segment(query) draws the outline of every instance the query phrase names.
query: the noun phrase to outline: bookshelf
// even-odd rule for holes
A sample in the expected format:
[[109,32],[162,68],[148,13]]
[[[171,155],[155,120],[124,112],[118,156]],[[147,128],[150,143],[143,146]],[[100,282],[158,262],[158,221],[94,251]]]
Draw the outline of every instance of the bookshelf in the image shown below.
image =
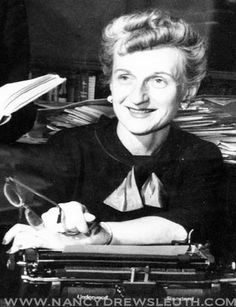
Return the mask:
[[[100,90],[101,85],[100,76],[100,72],[95,70],[73,71],[62,71],[57,69],[52,72],[55,73],[59,73],[61,77],[66,77],[66,82],[51,91],[42,97],[41,100],[48,101],[49,105],[54,102],[63,104],[67,102],[69,104],[87,100],[93,100],[100,97],[98,93]],[[29,79],[37,77],[48,72],[48,70],[42,69],[32,69],[29,75]]]

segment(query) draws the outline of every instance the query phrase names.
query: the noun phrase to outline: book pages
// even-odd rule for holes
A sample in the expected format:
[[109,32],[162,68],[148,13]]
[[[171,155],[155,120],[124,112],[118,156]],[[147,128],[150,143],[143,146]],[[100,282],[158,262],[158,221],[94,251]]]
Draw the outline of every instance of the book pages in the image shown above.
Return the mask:
[[1,124],[7,123],[5,122],[10,119],[11,114],[22,108],[59,85],[59,84],[63,83],[66,79],[62,78],[55,74],[48,74],[43,76],[28,80],[11,83],[5,85],[0,88],[0,116]]

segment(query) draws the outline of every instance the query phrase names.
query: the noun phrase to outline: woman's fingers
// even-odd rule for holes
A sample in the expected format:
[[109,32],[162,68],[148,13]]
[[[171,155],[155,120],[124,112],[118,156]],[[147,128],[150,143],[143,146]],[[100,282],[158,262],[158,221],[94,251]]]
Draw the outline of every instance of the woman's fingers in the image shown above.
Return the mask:
[[52,232],[54,233],[59,232],[65,232],[65,230],[63,225],[60,221],[58,224],[58,219],[60,212],[59,208],[55,207],[53,207],[46,212],[41,215],[43,216],[41,216],[44,223],[44,226]]
[[31,231],[27,230],[16,234],[15,238],[14,238],[12,246],[8,252],[9,253],[15,253],[20,250],[30,248],[43,247],[44,242],[43,241],[34,229],[29,230]]
[[[89,236],[85,235],[81,231],[76,235],[72,237],[65,234],[60,233],[53,231],[46,227],[42,229],[38,230],[35,229],[30,226],[21,224],[15,224],[5,235],[3,244],[8,244],[13,240],[12,246],[8,253],[16,253],[17,251],[29,248],[48,248],[54,250],[62,250],[68,245],[98,244],[104,244],[104,235],[101,227],[99,232],[94,233]],[[45,220],[50,220],[50,216],[52,213],[52,218],[54,222],[54,216],[56,212],[50,211],[48,216],[46,214]],[[92,214],[89,218],[93,218]],[[73,211],[74,213],[77,211]],[[79,222],[81,223],[81,219]],[[86,221],[83,222],[86,223]]]
[[72,202],[58,204],[62,209],[62,223],[64,226],[66,232],[78,232],[85,233],[83,234],[89,233],[89,228],[87,224],[86,217],[91,221],[92,215],[87,212],[86,211],[86,215],[84,215],[86,209],[83,205],[77,202],[73,201],[71,201]]
[[88,212],[86,212],[84,213],[84,217],[86,221],[86,222],[90,223],[94,221],[96,217],[92,214]]
[[20,224],[16,224],[6,233],[3,240],[3,244],[8,244],[12,241],[13,241],[12,246],[8,253],[14,253],[20,250],[20,249],[24,249],[32,247],[42,247],[43,243],[43,239],[42,241],[38,235],[37,236],[38,231],[27,225]]
[[45,227],[49,229],[53,232],[59,232],[63,233],[65,232],[78,233],[80,232],[85,234],[89,232],[89,228],[87,224],[92,222],[95,218],[95,216],[89,213],[84,205],[74,201],[66,203],[61,203],[58,205],[62,208],[61,217],[61,221],[62,222],[58,223],[58,219],[60,212],[59,208],[53,208],[49,209],[46,213],[42,214],[42,218],[44,222]]
[[30,226],[21,224],[17,224],[11,228],[5,235],[3,244],[7,244],[13,241],[12,246],[8,253],[14,253],[22,249],[33,248],[47,248],[57,250],[62,250],[64,245],[63,239],[63,235],[53,232],[46,228],[40,230],[36,230]]
[[[10,229],[5,235],[3,240],[3,244],[8,244],[13,241],[12,247],[9,252],[14,253],[21,249],[24,249],[32,247],[39,247],[55,249],[61,249],[62,247],[60,233],[72,232],[85,234],[89,233],[89,228],[87,223],[91,223],[96,217],[87,211],[86,207],[77,202],[70,202],[68,203],[59,204],[62,210],[62,223],[58,223],[58,217],[60,212],[59,208],[52,208],[42,215],[43,220],[45,228],[41,230],[36,230],[30,226],[21,224],[17,224]],[[63,238],[67,240],[67,238]]]
[[59,213],[59,209],[58,207],[54,207],[50,209],[46,212],[41,215],[42,218],[44,223],[45,227],[55,226],[55,224],[57,224],[58,217]]
[[15,237],[18,234],[25,231],[30,231],[34,230],[30,226],[21,224],[16,224],[7,231],[3,239],[3,242],[1,242],[5,245],[9,244]]

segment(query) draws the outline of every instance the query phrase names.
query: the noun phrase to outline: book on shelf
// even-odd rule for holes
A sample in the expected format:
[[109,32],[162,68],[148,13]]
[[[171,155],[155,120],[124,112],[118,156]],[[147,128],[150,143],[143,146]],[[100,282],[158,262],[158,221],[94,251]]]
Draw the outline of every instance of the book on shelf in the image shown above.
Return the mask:
[[96,76],[94,75],[89,75],[88,80],[88,100],[92,100],[95,99],[95,94],[96,80]]
[[61,77],[56,74],[48,74],[39,77],[27,80],[10,83],[0,87],[0,95],[1,99],[0,106],[0,125],[2,125],[10,120],[11,114],[17,111],[36,99],[45,94],[49,92],[56,87],[61,84],[67,79]]
[[77,82],[76,77],[75,75],[72,75],[67,78],[66,87],[66,98],[67,102],[74,102],[75,98],[75,87]]
[[88,100],[88,91],[89,85],[88,87],[89,80],[89,76],[88,72],[85,72],[80,74],[80,99],[81,101],[86,100]]
[[72,101],[75,102],[77,102],[81,100],[81,95],[80,91],[81,85],[81,78],[80,74],[76,74],[75,76],[74,85],[74,93],[73,91],[74,96]]
[[[68,75],[66,85],[64,88],[65,89],[65,93],[64,97],[66,97],[66,101],[69,103],[78,102],[80,101],[91,100],[95,99],[96,77],[95,73],[87,71],[87,72],[72,73]],[[58,98],[57,100],[53,99],[46,99],[49,101],[56,101],[60,102],[60,101],[64,102],[64,99],[61,99],[60,88],[59,91]]]

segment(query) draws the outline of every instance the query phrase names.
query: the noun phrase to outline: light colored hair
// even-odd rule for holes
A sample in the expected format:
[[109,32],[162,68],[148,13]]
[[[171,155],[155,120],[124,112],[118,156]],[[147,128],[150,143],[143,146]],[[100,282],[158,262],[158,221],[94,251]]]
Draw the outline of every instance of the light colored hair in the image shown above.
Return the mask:
[[171,47],[179,49],[183,55],[183,69],[180,76],[177,77],[188,85],[199,84],[204,77],[206,72],[206,44],[199,34],[187,23],[182,19],[171,17],[168,13],[156,9],[152,9],[122,16],[111,21],[104,29],[102,39],[102,46],[100,54],[100,60],[103,68],[103,72],[107,82],[109,83],[111,78],[113,65],[113,59],[114,51],[117,46],[118,55],[123,55],[139,51],[155,49],[163,47]]

